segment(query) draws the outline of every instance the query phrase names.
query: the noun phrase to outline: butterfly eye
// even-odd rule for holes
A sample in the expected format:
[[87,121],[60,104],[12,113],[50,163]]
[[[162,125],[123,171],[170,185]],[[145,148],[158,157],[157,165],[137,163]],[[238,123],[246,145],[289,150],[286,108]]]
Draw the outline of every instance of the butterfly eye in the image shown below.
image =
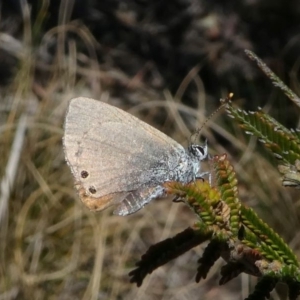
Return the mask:
[[196,157],[200,159],[198,160],[204,160],[202,159],[206,158],[207,154],[207,148],[206,144],[205,146],[196,145],[192,145],[189,147],[189,151]]
[[203,156],[205,153],[205,152],[202,146],[196,146],[197,153],[198,152],[200,152]]

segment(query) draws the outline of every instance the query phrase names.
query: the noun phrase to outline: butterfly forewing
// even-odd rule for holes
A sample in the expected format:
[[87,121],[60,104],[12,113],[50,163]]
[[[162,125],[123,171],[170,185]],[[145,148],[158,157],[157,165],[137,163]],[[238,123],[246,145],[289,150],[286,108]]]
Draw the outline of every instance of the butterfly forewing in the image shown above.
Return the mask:
[[[92,99],[80,97],[71,100],[65,121],[64,148],[66,159],[72,171],[80,197],[85,202],[90,202],[94,199],[98,202],[97,211],[124,199],[126,192],[133,191],[139,188],[151,186],[155,184],[164,182],[168,176],[168,172],[177,166],[185,150],[182,146],[161,132],[122,110],[99,101]],[[92,205],[88,206],[93,209]]]

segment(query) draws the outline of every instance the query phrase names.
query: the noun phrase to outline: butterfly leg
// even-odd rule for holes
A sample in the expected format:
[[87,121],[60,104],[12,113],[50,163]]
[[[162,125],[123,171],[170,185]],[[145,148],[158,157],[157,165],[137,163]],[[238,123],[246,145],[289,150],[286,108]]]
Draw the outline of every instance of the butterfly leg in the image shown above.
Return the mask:
[[205,176],[208,176],[208,180],[210,185],[212,184],[212,176],[211,172],[202,172],[204,173],[197,174],[195,179],[198,180],[196,179],[201,179],[203,180]]

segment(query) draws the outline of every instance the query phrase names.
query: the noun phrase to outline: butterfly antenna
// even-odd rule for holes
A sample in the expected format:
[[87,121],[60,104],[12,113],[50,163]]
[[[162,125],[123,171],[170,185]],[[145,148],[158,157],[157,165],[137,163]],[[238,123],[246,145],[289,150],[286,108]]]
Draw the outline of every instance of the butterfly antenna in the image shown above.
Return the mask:
[[194,142],[195,142],[197,138],[200,134],[202,130],[216,113],[217,113],[222,109],[230,102],[234,95],[233,93],[229,93],[227,97],[224,99],[222,99],[220,100],[221,104],[216,110],[212,112],[210,116],[208,117],[207,118],[202,125],[191,134],[190,142],[194,136]]

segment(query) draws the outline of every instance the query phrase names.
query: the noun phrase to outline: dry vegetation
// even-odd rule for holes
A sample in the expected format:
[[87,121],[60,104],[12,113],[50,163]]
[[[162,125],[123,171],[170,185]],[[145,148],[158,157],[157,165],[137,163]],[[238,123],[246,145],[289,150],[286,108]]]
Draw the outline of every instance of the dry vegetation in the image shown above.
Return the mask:
[[[1,51],[8,51],[17,63],[13,79],[1,88],[0,133],[0,172],[1,178],[0,209],[0,299],[151,299],[243,299],[257,279],[244,275],[221,287],[217,287],[219,262],[206,280],[197,285],[194,281],[197,260],[203,249],[197,248],[151,274],[140,289],[129,283],[128,273],[150,245],[173,235],[193,224],[194,214],[181,204],[175,204],[168,200],[154,201],[138,213],[124,218],[113,216],[111,209],[95,215],[82,206],[73,188],[73,180],[64,159],[61,142],[64,116],[69,98],[87,95],[123,108],[165,132],[181,143],[186,143],[191,133],[217,105],[214,97],[207,94],[196,65],[188,72],[174,92],[161,88],[155,89],[154,75],[150,82],[144,79],[144,68],[134,75],[125,73],[116,64],[106,60],[99,62],[96,52],[103,46],[81,22],[64,20],[64,25],[52,27],[37,42],[30,20],[29,9],[25,7],[23,12],[24,30],[19,39],[5,32],[0,33],[2,44]],[[299,193],[281,187],[279,175],[269,156],[259,150],[255,139],[248,139],[236,125],[223,115],[206,124],[202,134],[208,139],[211,154],[228,152],[241,184],[240,188],[241,198],[258,212],[262,218],[281,234],[298,255],[300,246],[299,225]],[[192,99],[194,108],[186,104],[185,97]],[[271,95],[265,108],[270,107],[273,100]],[[186,90],[192,86],[194,92],[186,95]],[[275,291],[272,295],[275,299],[281,299]],[[284,288],[279,287],[279,294],[284,293]],[[115,57],[120,56],[119,52],[115,49]],[[224,95],[228,92],[224,87]]]

